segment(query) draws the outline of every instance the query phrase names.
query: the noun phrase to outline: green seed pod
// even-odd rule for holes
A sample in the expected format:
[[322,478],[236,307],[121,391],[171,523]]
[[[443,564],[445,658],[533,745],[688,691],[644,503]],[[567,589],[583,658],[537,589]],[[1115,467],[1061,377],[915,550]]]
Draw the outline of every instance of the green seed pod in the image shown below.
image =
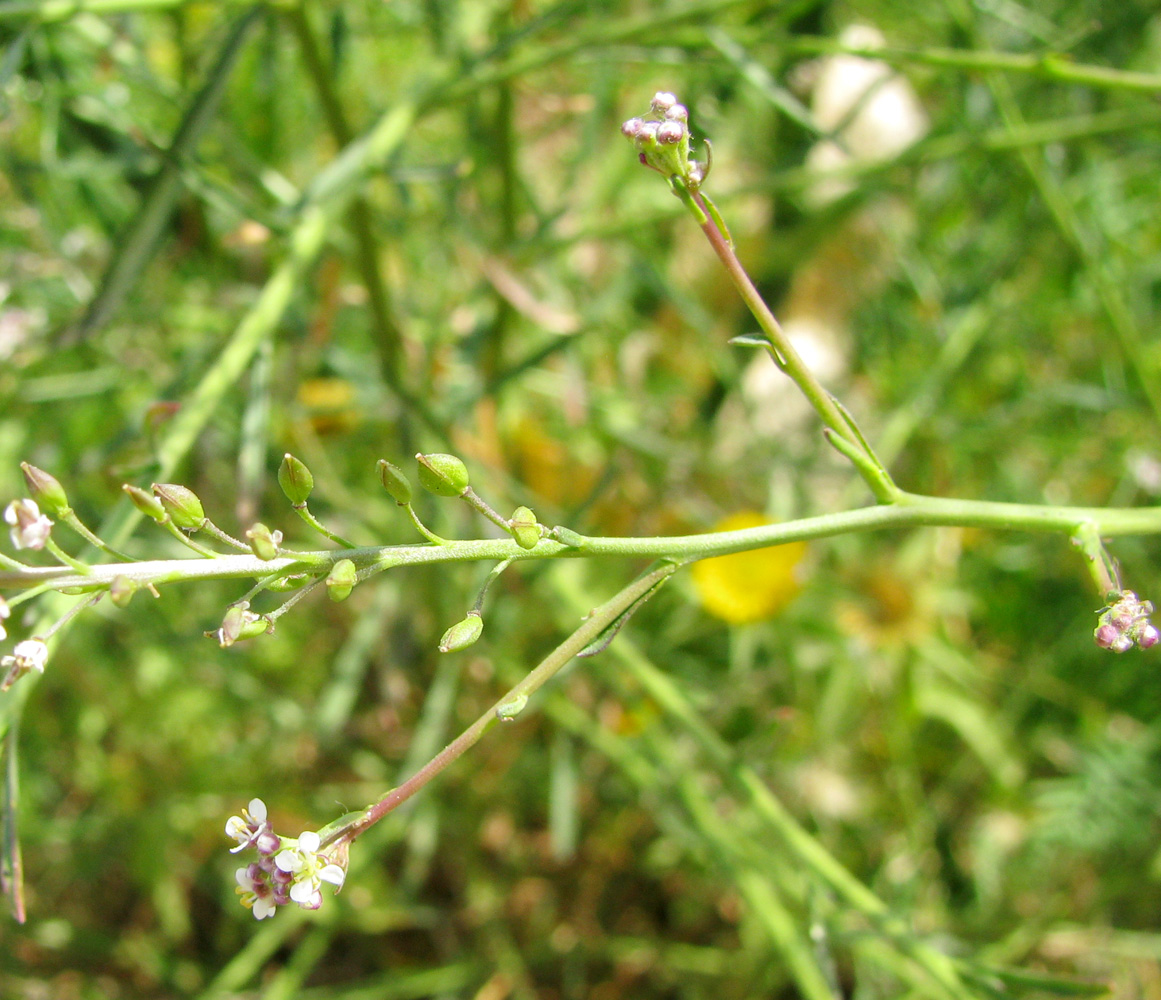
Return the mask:
[[268,562],[278,557],[278,549],[283,537],[281,531],[272,531],[266,526],[259,522],[245,532],[245,536],[249,541],[253,552],[260,559]]
[[159,523],[164,522],[167,516],[165,509],[156,498],[141,488],[127,484],[123,484],[122,488],[136,508],[141,512]]
[[353,562],[349,559],[342,559],[335,563],[325,582],[331,600],[337,602],[344,600],[349,596],[357,581],[357,571]]
[[483,622],[481,616],[474,612],[469,612],[466,618],[451,627],[446,631],[441,639],[438,649],[443,653],[459,651],[472,645],[479,639],[483,629]]
[[437,496],[450,497],[458,497],[466,491],[469,485],[469,475],[466,467],[460,459],[450,454],[417,454],[418,475],[421,486]]
[[272,631],[270,620],[249,611],[249,602],[242,602],[228,609],[220,627],[216,632],[205,633],[210,637],[216,638],[222,648],[227,648],[238,641],[255,637]]
[[509,526],[512,536],[520,547],[527,550],[535,548],[541,538],[540,527],[532,510],[524,505],[517,509],[509,520]]
[[72,512],[61,483],[48,473],[24,461],[21,466],[29,491],[31,499],[35,500],[42,509],[57,519],[65,517]]
[[405,506],[411,502],[412,494],[411,484],[401,469],[386,460],[380,459],[377,464],[380,478],[385,489],[398,505]]
[[584,542],[584,537],[571,529],[559,525],[552,528],[550,532],[550,536],[561,544],[571,548],[578,548],[582,546]]
[[114,605],[120,608],[126,608],[139,586],[127,577],[121,575],[114,578],[109,589],[110,598]]
[[529,699],[527,694],[521,693],[514,696],[496,707],[495,713],[498,719],[503,722],[511,722],[522,712],[527,705]]
[[307,574],[300,573],[286,576],[273,581],[267,584],[267,589],[273,592],[287,592],[299,589],[305,585],[310,578]]
[[314,483],[313,477],[306,465],[291,454],[286,453],[278,471],[278,482],[284,493],[293,505],[297,507],[304,506],[313,489]]
[[174,525],[180,528],[192,530],[200,529],[206,520],[204,510],[198,497],[186,487],[175,484],[155,484],[150,487]]

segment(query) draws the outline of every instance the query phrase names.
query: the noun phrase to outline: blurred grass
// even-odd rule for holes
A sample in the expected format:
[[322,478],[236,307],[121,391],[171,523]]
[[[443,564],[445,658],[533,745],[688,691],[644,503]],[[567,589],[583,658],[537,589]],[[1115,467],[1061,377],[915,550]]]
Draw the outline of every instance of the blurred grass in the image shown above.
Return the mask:
[[[792,420],[770,435],[744,386],[749,358],[723,345],[750,326],[694,228],[617,132],[658,88],[678,91],[716,150],[712,189],[756,278],[777,306],[843,307],[846,372],[834,380],[908,490],[1032,502],[1147,504],[1161,492],[1156,408],[1161,227],[1156,209],[1159,111],[1153,93],[1038,73],[1043,53],[1067,53],[1069,63],[1152,75],[1161,63],[1161,19],[1153,3],[933,4],[806,2],[460,4],[347,1],[274,8],[202,3],[71,5],[0,4],[0,496],[20,495],[19,460],[53,470],[90,524],[113,510],[120,484],[170,476],[197,490],[215,520],[242,531],[256,517],[305,542],[272,477],[287,449],[314,469],[320,516],[360,542],[410,540],[411,531],[378,487],[373,462],[427,449],[459,451],[485,497],[594,534],[700,531],[745,508],[782,518],[864,501],[812,432]],[[1093,600],[1075,554],[1054,540],[927,530],[812,545],[804,592],[771,622],[727,628],[700,610],[687,580],[650,602],[606,654],[586,662],[355,848],[348,887],[314,917],[287,911],[259,926],[236,902],[222,823],[254,794],[265,798],[280,829],[306,829],[370,800],[424,761],[634,570],[617,564],[513,569],[490,595],[485,640],[458,659],[437,660],[436,641],[471,603],[482,568],[420,569],[358,589],[346,605],[307,601],[267,640],[224,651],[202,637],[238,592],[223,584],[177,588],[80,618],[28,700],[21,726],[21,813],[30,921],[0,928],[2,997],[518,997],[987,996],[1067,992],[1059,980],[1098,982],[1119,997],[1158,996],[1160,680],[1145,655],[1110,659],[1091,645]],[[929,135],[891,163],[848,170],[850,193],[819,208],[803,161],[817,134],[787,95],[810,61],[854,21],[877,25],[932,121]],[[874,921],[795,861],[737,782],[758,782],[889,908]],[[80,340],[74,332],[147,217],[154,226],[115,306]],[[1128,587],[1157,594],[1157,544],[1117,544]],[[199,135],[178,142],[200,94],[216,78],[222,98]],[[480,532],[460,510],[432,502],[424,514],[443,535]],[[245,17],[257,18],[232,67],[214,62]],[[142,555],[172,552],[167,539],[141,528],[129,544]]]

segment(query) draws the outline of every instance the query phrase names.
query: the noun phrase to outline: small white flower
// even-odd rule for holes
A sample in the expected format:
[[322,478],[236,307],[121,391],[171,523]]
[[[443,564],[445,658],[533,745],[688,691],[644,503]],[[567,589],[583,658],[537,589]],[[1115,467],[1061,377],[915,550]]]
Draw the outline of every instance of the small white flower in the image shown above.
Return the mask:
[[279,853],[274,859],[276,867],[281,871],[294,877],[289,892],[290,898],[305,909],[317,909],[322,905],[321,886],[322,881],[341,887],[345,879],[345,870],[318,853],[321,840],[316,832],[306,831],[300,835],[295,846]]
[[242,816],[230,816],[225,827],[226,835],[238,841],[238,846],[231,849],[231,853],[236,853],[255,844],[269,829],[267,818],[267,809],[262,799],[254,798],[242,812]]
[[14,548],[42,550],[50,534],[53,521],[41,513],[35,501],[28,499],[14,500],[5,508],[4,521],[11,526],[10,535]]
[[0,691],[6,690],[17,680],[25,674],[34,671],[43,674],[48,654],[48,648],[44,641],[37,638],[20,641],[13,649],[13,653],[0,658],[0,670],[8,671],[0,682]]
[[275,914],[278,905],[273,896],[273,890],[256,866],[251,865],[236,870],[236,880],[238,884],[235,890],[240,897],[240,902],[252,911],[256,919],[260,920]]

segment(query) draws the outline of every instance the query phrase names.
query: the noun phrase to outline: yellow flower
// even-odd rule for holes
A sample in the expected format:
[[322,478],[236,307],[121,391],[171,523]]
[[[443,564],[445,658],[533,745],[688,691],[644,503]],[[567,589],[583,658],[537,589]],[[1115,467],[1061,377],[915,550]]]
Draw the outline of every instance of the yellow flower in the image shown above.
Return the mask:
[[[796,570],[806,550],[806,542],[792,542],[773,547],[747,551],[700,561],[692,567],[692,577],[700,602],[709,613],[732,624],[756,622],[769,618],[788,604],[799,591]],[[744,511],[729,516],[717,524],[714,531],[729,531],[754,527],[770,523],[765,517],[755,511]]]

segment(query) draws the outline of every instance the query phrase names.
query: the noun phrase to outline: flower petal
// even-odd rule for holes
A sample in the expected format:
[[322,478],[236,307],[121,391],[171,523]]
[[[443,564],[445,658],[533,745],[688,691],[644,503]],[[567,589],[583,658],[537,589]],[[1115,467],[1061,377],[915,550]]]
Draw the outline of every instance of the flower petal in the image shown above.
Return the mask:
[[340,866],[333,864],[328,864],[316,873],[318,878],[339,887],[343,885],[345,878],[345,872]]

